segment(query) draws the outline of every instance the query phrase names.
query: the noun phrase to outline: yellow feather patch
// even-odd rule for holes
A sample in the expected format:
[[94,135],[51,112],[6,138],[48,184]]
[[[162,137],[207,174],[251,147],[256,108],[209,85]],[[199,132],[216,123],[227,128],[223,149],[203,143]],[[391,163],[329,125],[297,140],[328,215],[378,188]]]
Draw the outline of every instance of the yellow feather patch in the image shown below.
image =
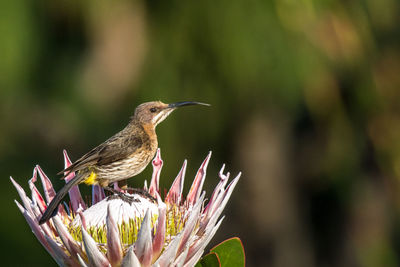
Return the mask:
[[88,178],[85,181],[84,179],[84,183],[88,185],[92,185],[96,182],[97,174],[93,171],[92,171]]

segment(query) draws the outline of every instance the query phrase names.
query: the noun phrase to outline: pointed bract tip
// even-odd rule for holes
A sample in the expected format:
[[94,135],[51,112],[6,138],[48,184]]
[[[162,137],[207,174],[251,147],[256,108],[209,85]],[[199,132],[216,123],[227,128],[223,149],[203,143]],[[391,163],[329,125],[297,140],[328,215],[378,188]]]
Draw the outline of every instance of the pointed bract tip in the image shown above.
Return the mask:
[[108,261],[99,249],[98,250],[97,244],[94,240],[87,232],[84,228],[85,227],[81,226],[82,238],[82,239],[84,246],[90,265],[95,266],[109,266],[110,264]]
[[18,201],[14,199],[14,201],[18,208],[23,214],[25,210],[25,209]]
[[20,192],[21,194],[21,189],[23,191],[22,187],[10,176],[10,179],[14,186],[14,188],[15,186],[19,194]]
[[141,266],[139,260],[133,250],[133,245],[129,247],[128,251],[125,256],[121,264],[121,267],[133,267],[131,266],[137,267]]
[[71,166],[71,162],[72,163],[66,150],[64,148],[63,152],[64,160],[64,164],[65,168],[69,167],[70,164]]
[[35,168],[34,167],[33,172],[31,180],[32,178],[35,182],[37,178],[37,169]]
[[221,168],[219,174],[220,176],[224,174],[223,173],[225,168],[225,163],[224,163]]
[[152,246],[151,225],[151,216],[150,211],[151,210],[147,209],[139,230],[136,243],[135,244],[135,252],[138,257],[138,258],[142,265],[146,266],[150,266],[151,259],[152,253]]
[[208,155],[206,157],[201,166],[201,168],[205,168],[207,167],[211,157],[212,153],[212,151],[209,151]]
[[152,162],[153,165],[162,165],[163,163],[163,159],[162,161],[161,155],[160,148],[158,148],[155,156]]

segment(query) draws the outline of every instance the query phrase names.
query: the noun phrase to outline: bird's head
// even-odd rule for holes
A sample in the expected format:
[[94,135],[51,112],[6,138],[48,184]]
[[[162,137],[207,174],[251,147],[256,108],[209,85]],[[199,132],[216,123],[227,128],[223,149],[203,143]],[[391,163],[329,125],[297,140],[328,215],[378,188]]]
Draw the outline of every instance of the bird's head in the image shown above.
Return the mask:
[[139,122],[143,124],[151,124],[155,127],[161,122],[173,111],[178,108],[183,106],[194,105],[200,105],[211,106],[208,104],[197,102],[188,101],[178,102],[170,104],[166,104],[160,101],[155,101],[151,102],[147,102],[142,104],[137,107],[133,116],[132,119]]

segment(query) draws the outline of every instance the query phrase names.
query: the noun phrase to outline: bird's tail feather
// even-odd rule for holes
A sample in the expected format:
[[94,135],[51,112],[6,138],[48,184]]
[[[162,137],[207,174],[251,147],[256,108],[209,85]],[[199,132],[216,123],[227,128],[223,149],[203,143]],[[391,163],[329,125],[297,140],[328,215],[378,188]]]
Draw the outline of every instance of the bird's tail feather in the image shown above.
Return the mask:
[[49,220],[52,217],[56,215],[58,206],[59,204],[73,186],[78,184],[83,180],[85,176],[81,174],[78,173],[73,179],[66,183],[62,189],[56,193],[55,197],[54,197],[50,203],[42,216],[39,221],[39,224],[42,224]]

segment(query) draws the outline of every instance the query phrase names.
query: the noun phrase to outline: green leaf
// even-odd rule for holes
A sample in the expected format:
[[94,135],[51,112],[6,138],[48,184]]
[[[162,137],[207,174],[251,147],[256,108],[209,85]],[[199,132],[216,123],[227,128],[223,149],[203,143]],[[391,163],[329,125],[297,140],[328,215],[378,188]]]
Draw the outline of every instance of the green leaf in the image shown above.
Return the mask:
[[202,258],[195,266],[196,267],[220,267],[221,265],[217,254],[213,252],[211,252]]
[[221,267],[241,267],[245,266],[245,255],[243,245],[240,239],[236,237],[232,238],[231,238],[224,241],[210,250],[215,253],[216,253],[219,259]]

